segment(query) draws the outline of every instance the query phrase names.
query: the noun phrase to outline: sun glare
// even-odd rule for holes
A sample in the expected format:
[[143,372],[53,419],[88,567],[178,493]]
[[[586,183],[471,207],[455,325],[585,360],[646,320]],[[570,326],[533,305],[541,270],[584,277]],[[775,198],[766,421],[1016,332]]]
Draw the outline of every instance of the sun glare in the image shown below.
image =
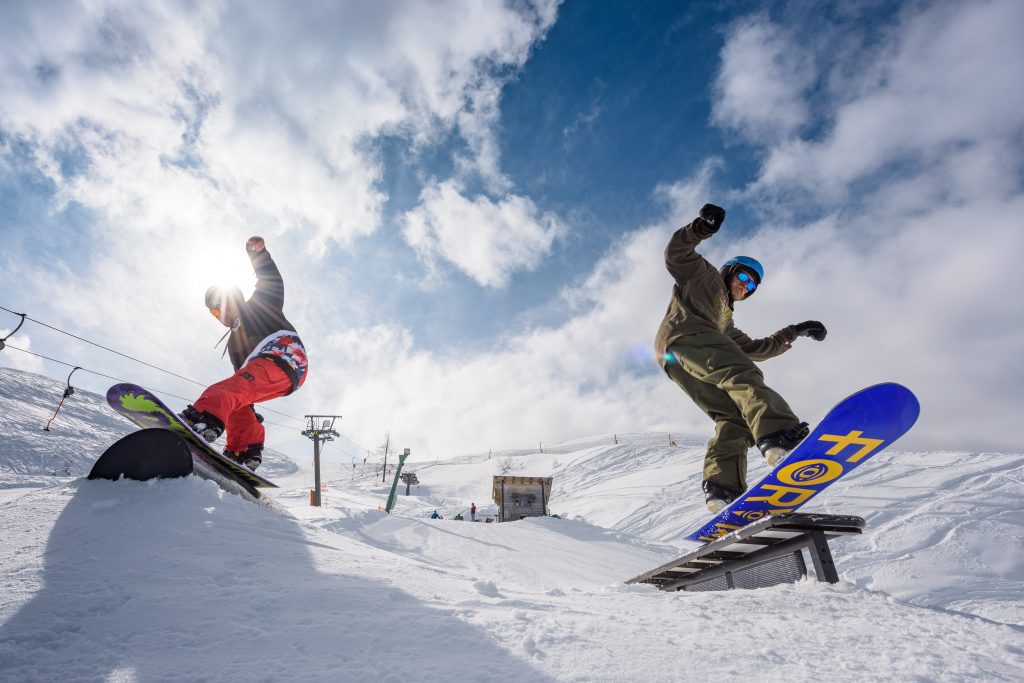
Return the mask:
[[234,249],[225,244],[194,256],[184,274],[184,281],[190,289],[196,290],[202,295],[209,286],[216,285],[226,287],[239,287],[246,298],[252,295],[255,284],[255,275],[242,245],[236,245]]

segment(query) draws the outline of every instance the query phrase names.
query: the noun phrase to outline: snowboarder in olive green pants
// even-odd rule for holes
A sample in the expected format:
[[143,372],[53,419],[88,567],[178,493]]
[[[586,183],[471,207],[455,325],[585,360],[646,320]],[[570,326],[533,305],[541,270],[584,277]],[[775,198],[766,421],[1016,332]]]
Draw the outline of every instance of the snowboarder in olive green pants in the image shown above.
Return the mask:
[[666,265],[675,282],[669,306],[657,334],[655,345],[658,361],[667,374],[716,424],[716,435],[710,440],[705,458],[702,486],[709,511],[718,512],[746,490],[747,450],[756,444],[770,465],[774,466],[808,434],[807,424],[800,421],[780,395],[765,385],[763,375],[754,362],[774,357],[788,350],[797,337],[805,335],[821,342],[828,332],[820,322],[810,321],[786,327],[763,339],[752,339],[733,325],[733,304],[751,297],[765,275],[760,262],[747,256],[736,256],[717,268],[697,253],[694,247],[717,232],[726,218],[724,209],[707,203],[694,221],[674,233],[665,252]]

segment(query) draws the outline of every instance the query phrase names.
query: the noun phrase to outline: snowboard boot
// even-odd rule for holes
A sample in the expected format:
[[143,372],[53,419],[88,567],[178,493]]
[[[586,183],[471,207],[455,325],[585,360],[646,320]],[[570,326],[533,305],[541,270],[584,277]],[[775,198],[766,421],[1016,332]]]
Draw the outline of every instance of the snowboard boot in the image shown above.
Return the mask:
[[262,443],[248,447],[245,451],[231,451],[225,448],[223,452],[224,456],[236,462],[254,472],[262,464],[262,452],[263,448]]
[[705,500],[709,511],[713,513],[717,513],[724,508],[739,496],[743,492],[728,489],[705,479],[702,483],[702,488],[705,494]]
[[805,421],[795,427],[785,430],[781,430],[765,436],[757,441],[757,447],[762,453],[768,465],[774,467],[809,434],[809,426]]
[[207,442],[212,443],[218,439],[224,430],[224,425],[222,421],[212,414],[196,410],[192,405],[188,405],[178,416]]

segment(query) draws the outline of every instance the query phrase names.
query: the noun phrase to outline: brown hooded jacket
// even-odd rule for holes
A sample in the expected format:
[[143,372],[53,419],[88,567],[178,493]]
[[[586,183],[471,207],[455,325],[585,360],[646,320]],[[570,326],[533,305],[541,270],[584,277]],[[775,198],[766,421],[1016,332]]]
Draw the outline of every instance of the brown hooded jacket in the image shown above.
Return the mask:
[[668,309],[656,335],[655,349],[659,363],[664,370],[669,346],[682,337],[707,333],[716,333],[728,336],[753,360],[760,361],[779,355],[789,349],[795,336],[788,328],[784,328],[765,338],[752,339],[734,326],[733,319],[733,301],[724,277],[718,269],[694,250],[704,238],[696,228],[702,220],[697,218],[694,222],[677,230],[670,240],[665,252],[666,267],[675,280]]

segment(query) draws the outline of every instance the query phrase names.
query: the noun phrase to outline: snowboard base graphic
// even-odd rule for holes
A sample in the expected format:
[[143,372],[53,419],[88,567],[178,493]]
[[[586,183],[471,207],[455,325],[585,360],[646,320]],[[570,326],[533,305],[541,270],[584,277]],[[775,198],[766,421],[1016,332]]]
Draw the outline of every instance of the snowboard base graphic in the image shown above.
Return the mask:
[[817,427],[767,475],[710,520],[688,535],[687,539],[706,543],[769,515],[794,512],[831,484],[898,439],[912,427],[921,411],[918,401],[910,389],[894,383],[883,383],[866,388],[848,397],[832,408]]

